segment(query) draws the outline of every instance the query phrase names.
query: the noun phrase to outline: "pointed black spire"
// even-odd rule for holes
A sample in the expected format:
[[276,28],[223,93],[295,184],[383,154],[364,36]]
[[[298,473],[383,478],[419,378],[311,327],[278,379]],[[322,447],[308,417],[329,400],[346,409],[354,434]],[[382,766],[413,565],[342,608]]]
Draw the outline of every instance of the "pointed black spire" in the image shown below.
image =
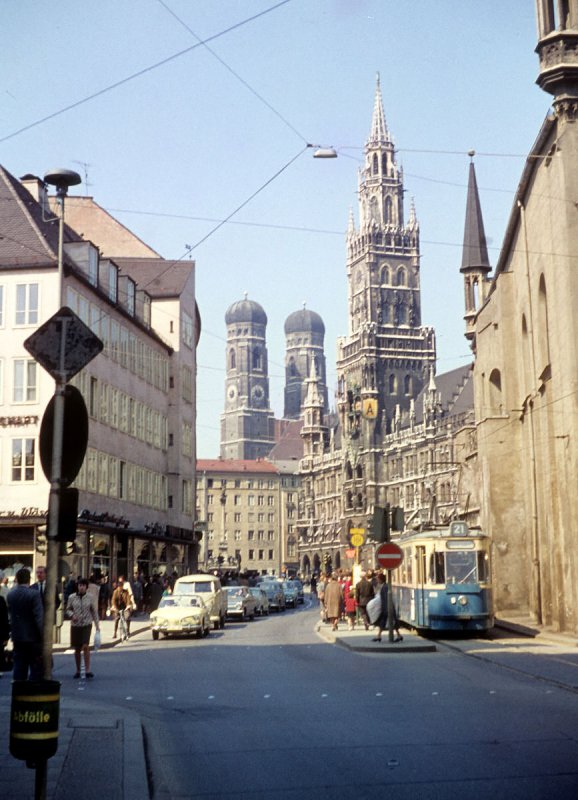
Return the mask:
[[463,248],[461,272],[474,269],[478,272],[486,274],[492,270],[489,261],[480,202],[473,160],[470,164],[468,186],[466,213]]

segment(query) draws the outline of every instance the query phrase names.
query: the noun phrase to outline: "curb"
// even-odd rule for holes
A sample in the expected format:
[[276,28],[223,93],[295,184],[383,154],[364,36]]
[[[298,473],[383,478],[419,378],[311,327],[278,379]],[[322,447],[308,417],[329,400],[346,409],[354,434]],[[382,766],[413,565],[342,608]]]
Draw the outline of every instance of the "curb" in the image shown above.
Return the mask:
[[404,638],[402,642],[390,642],[385,639],[381,642],[374,642],[364,636],[365,632],[361,632],[357,635],[351,632],[342,635],[324,627],[322,622],[315,625],[315,632],[328,643],[338,645],[353,652],[397,654],[416,653],[428,653],[437,652],[437,646],[431,642],[424,641],[412,633],[404,632]]

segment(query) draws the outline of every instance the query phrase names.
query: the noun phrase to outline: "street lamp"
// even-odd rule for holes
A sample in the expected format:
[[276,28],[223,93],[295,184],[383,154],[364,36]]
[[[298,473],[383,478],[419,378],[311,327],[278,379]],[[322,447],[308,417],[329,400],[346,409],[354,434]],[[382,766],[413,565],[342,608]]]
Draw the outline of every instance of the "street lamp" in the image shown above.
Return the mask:
[[[55,382],[54,408],[49,511],[47,537],[46,564],[46,585],[48,589],[46,594],[43,633],[43,670],[45,679],[50,680],[52,676],[52,644],[55,609],[55,593],[53,589],[57,582],[58,554],[59,542],[54,538],[57,532],[61,501],[62,460],[65,404],[64,395],[66,380],[64,365],[64,339],[67,325],[61,325],[60,372]],[[81,183],[81,178],[76,172],[64,169],[58,169],[45,173],[44,182],[55,186],[57,201],[60,206],[58,249],[58,307],[62,308],[63,292],[63,251],[64,229],[64,201],[69,187]]]
[[319,159],[337,158],[338,155],[336,150],[332,147],[317,147],[313,154],[313,157]]

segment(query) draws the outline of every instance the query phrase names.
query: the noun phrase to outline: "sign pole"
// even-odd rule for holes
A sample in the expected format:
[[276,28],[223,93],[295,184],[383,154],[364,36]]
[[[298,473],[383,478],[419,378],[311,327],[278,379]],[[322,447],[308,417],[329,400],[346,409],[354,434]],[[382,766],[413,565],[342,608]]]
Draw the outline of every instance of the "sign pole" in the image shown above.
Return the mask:
[[390,643],[394,641],[394,621],[393,617],[394,609],[392,586],[392,570],[388,570],[388,576],[387,580],[388,588],[387,613],[388,623],[388,640]]
[[49,512],[47,534],[46,583],[47,587],[43,633],[43,671],[45,680],[50,680],[52,676],[52,656],[53,630],[55,615],[55,593],[54,589],[57,585],[57,580],[59,543],[55,538],[57,534],[60,508],[61,492],[62,455],[65,401],[64,394],[66,382],[65,377],[66,331],[67,319],[63,317],[60,321],[61,327],[60,358],[60,376],[56,381],[54,400],[53,438],[51,470],[51,481],[49,500]]

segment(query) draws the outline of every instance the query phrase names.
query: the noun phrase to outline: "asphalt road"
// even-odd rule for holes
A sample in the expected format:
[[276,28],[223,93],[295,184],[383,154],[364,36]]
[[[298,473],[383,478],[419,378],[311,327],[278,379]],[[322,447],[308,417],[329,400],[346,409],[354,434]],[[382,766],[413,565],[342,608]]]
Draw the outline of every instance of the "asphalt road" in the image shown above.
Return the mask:
[[452,640],[441,644],[436,653],[396,655],[354,653],[322,641],[314,631],[318,610],[305,608],[242,624],[231,623],[203,640],[190,639],[153,642],[148,632],[94,658],[95,680],[86,688],[95,701],[127,706],[142,715],[153,800],[225,798],[263,800],[399,798],[415,800],[539,799],[574,800],[578,795],[578,690],[578,653],[501,635],[495,640]]

